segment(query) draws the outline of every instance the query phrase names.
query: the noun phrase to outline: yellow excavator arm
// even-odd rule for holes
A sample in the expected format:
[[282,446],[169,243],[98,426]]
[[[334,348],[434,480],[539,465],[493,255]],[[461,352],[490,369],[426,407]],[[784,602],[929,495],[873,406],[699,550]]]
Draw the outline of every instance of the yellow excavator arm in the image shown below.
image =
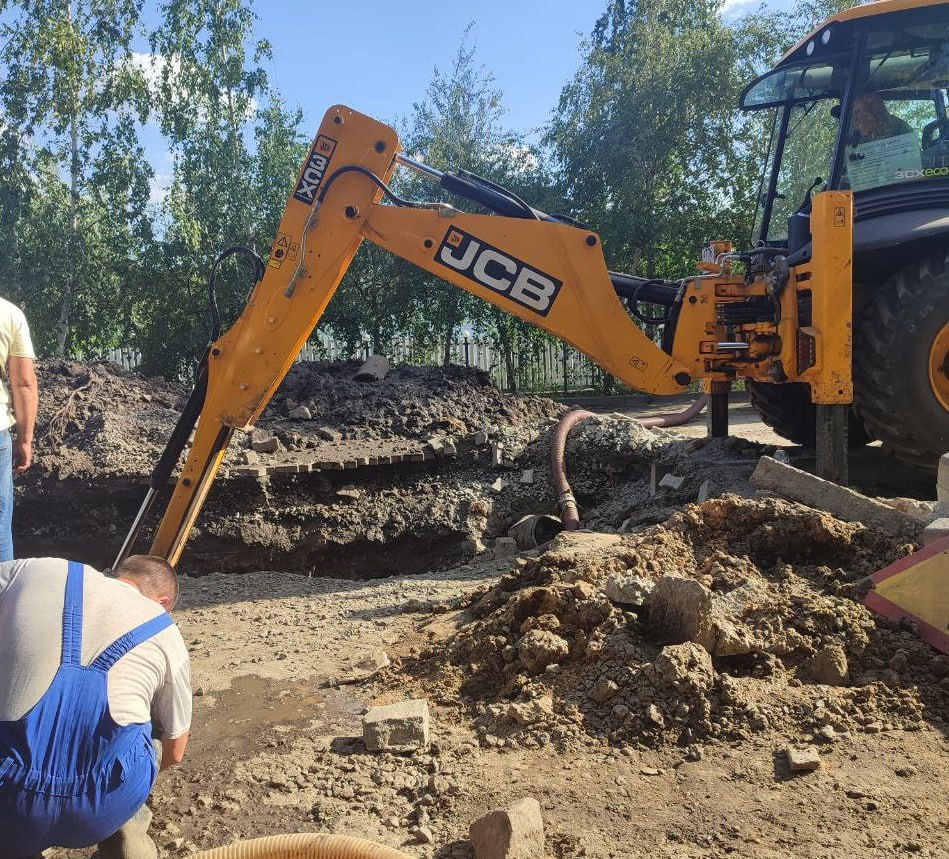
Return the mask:
[[[704,379],[708,391],[743,376],[782,381],[812,376],[814,391],[824,392],[823,402],[850,402],[848,338],[840,356],[826,354],[825,330],[830,328],[838,293],[846,287],[847,312],[838,314],[849,336],[849,273],[852,208],[848,194],[815,196],[815,224],[828,217],[841,235],[814,236],[814,254],[778,288],[776,279],[734,273],[725,247],[699,277],[665,287],[675,317],[673,346],[665,352],[634,323],[617,293],[649,300],[647,280],[609,273],[599,237],[588,229],[532,209],[513,196],[465,174],[444,174],[402,156],[394,129],[342,105],[327,111],[285,209],[263,276],[256,283],[241,315],[229,330],[210,344],[200,367],[194,392],[150,483],[148,494],[118,557],[127,555],[154,500],[168,483],[195,426],[192,443],[149,551],[176,564],[235,430],[252,428],[310,336],[364,238],[547,331],[580,350],[632,388],[656,394],[683,393],[694,379]],[[471,214],[444,204],[401,201],[387,187],[399,164],[430,174],[444,187],[499,214]],[[800,283],[819,294],[807,303],[813,310],[806,326],[798,317]],[[731,320],[721,311],[738,306],[767,308],[763,320],[738,314]],[[799,362],[800,337],[810,337],[807,367]],[[832,287],[821,293],[813,271],[828,277]],[[832,371],[841,382],[832,390],[823,383]],[[823,242],[835,250],[831,255],[817,253]]]

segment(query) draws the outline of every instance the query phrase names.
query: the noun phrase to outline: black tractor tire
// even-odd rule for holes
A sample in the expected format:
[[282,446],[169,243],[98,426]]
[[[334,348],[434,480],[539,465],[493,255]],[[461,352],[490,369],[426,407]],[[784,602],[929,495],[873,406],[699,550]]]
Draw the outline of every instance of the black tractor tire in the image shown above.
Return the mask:
[[949,255],[940,253],[909,264],[894,275],[866,303],[855,327],[854,346],[854,370],[856,409],[867,430],[900,460],[926,471],[936,470],[940,456],[949,451],[949,413],[936,396],[930,381],[930,354],[935,338],[949,322]]
[[[817,407],[811,400],[809,386],[804,383],[793,383],[777,384],[747,381],[746,385],[753,408],[757,411],[763,422],[779,435],[798,445],[813,448],[816,443],[816,423]],[[851,410],[848,429],[848,443],[850,447],[858,447],[868,444],[871,440],[856,414]]]

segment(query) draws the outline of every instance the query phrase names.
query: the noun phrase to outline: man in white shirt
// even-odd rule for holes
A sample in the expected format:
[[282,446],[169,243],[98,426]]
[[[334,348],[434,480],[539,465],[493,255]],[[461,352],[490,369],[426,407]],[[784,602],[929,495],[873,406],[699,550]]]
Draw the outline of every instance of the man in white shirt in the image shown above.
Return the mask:
[[[162,558],[132,555],[118,567],[114,580],[78,563],[48,558],[0,562],[0,740],[0,859],[31,857],[52,846],[80,848],[98,843],[102,859],[157,859],[157,848],[146,832],[152,815],[144,804],[159,771],[182,761],[189,736],[192,700],[188,654],[180,633],[168,615],[179,593],[175,572]],[[153,746],[153,734],[161,739]]]
[[[12,525],[13,497],[13,472],[21,473],[31,466],[33,437],[38,404],[37,382],[34,364],[35,356],[28,326],[22,310],[0,297],[0,397],[0,561],[13,560]],[[15,435],[11,437],[11,428],[15,428]]]

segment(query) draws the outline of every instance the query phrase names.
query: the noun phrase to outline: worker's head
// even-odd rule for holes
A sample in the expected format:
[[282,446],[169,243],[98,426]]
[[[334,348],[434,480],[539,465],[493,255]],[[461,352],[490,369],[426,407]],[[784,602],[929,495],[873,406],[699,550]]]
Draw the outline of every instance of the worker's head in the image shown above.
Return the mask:
[[159,603],[168,611],[172,611],[178,596],[178,578],[173,568],[164,558],[148,555],[131,555],[122,561],[114,571],[116,578],[124,580],[135,586],[142,594]]
[[883,99],[878,93],[870,92],[858,96],[854,101],[852,114],[854,127],[865,136],[873,137],[880,133],[890,115]]

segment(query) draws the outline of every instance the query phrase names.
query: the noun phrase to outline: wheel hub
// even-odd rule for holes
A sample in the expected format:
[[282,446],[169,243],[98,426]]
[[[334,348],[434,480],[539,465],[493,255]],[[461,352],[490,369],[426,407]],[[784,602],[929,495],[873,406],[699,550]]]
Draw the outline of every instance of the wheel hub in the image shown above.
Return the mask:
[[949,321],[943,326],[934,339],[930,350],[929,363],[929,379],[931,388],[936,398],[945,411],[949,411]]

